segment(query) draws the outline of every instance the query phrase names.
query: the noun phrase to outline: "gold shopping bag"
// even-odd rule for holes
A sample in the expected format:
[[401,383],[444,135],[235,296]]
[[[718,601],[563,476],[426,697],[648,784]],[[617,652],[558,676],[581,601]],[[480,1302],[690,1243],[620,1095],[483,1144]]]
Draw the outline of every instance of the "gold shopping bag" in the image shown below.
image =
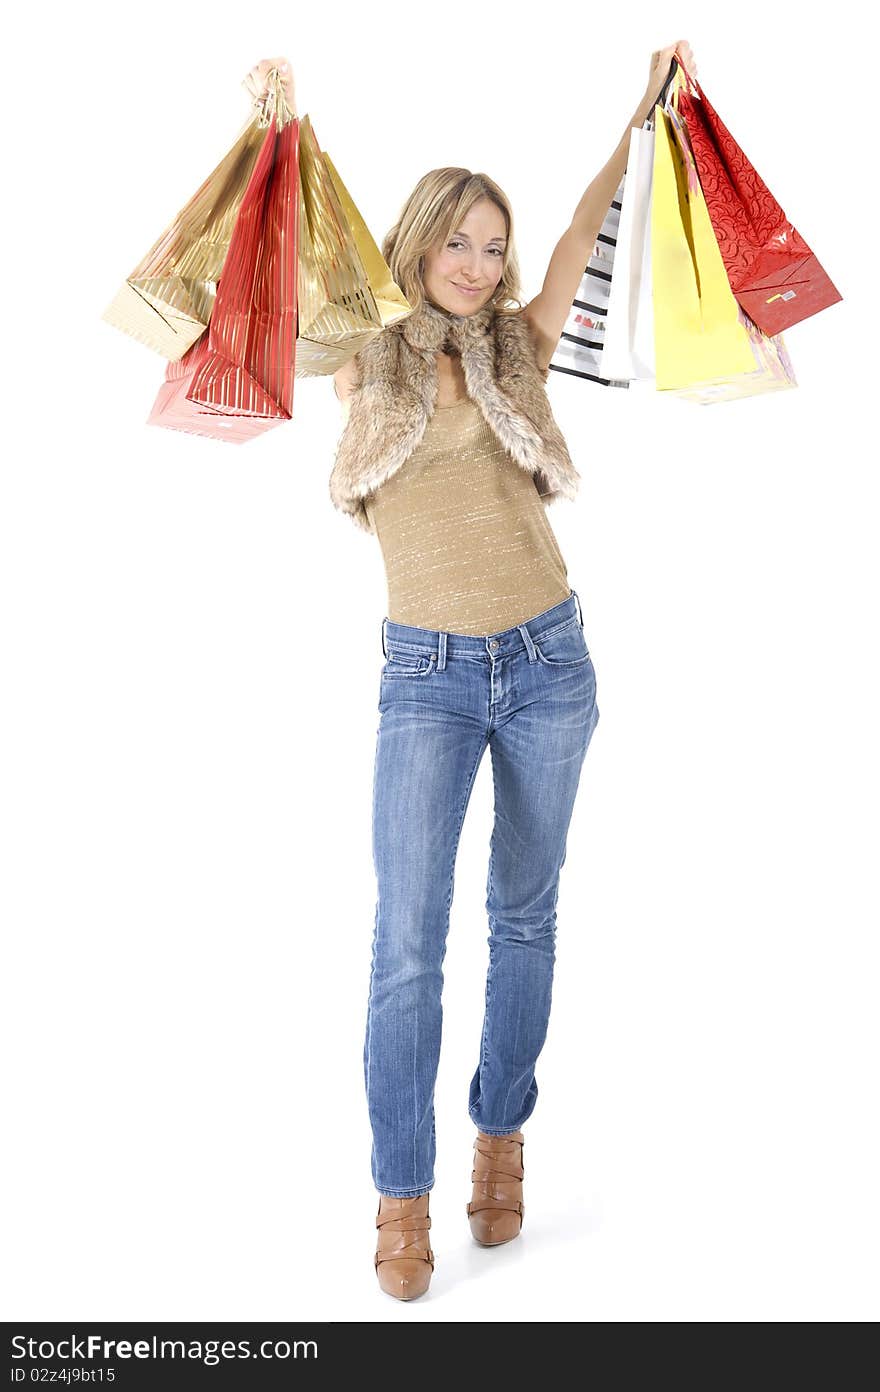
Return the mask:
[[224,157],[129,276],[101,317],[107,322],[176,363],[206,329],[213,307],[218,283],[239,209],[260,151],[267,136],[268,123],[261,105],[257,103],[228,154]]
[[300,210],[299,235],[298,320],[295,369],[297,376],[330,375],[358,352],[377,333],[412,312],[411,305],[391,277],[390,271],[329,156],[321,151],[308,114],[300,120]]

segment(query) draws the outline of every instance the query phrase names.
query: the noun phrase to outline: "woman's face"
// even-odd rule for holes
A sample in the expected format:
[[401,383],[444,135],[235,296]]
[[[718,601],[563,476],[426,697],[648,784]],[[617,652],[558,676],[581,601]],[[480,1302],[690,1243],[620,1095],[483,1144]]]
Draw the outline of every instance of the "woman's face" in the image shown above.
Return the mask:
[[469,315],[480,309],[489,301],[501,278],[506,239],[506,220],[500,208],[489,198],[481,198],[471,208],[460,225],[439,246],[426,253],[423,280],[426,295],[437,306],[458,315]]

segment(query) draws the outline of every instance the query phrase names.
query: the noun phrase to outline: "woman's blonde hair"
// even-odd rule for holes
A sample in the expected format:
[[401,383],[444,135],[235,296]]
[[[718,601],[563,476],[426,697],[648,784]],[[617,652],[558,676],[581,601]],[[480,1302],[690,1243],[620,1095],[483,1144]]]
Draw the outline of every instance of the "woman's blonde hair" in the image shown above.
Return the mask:
[[385,236],[381,250],[393,278],[415,310],[420,308],[425,298],[423,279],[425,253],[435,248],[453,231],[458,228],[472,206],[481,198],[489,198],[505,216],[507,241],[504,251],[501,277],[490,301],[500,313],[516,313],[523,307],[519,265],[514,242],[513,215],[509,200],[497,184],[487,175],[455,167],[443,167],[429,172],[420,179],[406,201],[396,224]]

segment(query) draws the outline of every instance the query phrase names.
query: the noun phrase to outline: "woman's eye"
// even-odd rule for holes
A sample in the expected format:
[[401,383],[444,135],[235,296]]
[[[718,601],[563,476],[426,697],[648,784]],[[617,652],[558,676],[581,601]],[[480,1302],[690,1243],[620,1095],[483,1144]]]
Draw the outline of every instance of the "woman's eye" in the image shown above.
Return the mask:
[[[464,245],[458,241],[453,241],[447,244],[449,248],[455,249]],[[497,256],[503,257],[503,252],[498,247],[493,247],[489,249],[499,255]]]

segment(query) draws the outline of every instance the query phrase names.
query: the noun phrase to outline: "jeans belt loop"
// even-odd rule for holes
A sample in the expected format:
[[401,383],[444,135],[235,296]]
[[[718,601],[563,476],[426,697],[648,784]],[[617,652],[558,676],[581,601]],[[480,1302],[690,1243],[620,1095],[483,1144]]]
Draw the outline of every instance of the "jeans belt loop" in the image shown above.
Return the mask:
[[527,624],[523,623],[518,628],[526,648],[529,662],[532,663],[536,660],[535,655],[535,646],[528,629]]
[[387,660],[387,651],[385,643],[385,625],[387,616],[383,617],[381,629],[381,638],[383,654]]
[[572,594],[575,598],[581,627],[583,628],[583,617],[579,597],[576,591],[572,590]]
[[438,644],[438,654],[437,671],[445,670],[446,664],[446,656],[447,636],[446,632],[440,631],[437,636]]

